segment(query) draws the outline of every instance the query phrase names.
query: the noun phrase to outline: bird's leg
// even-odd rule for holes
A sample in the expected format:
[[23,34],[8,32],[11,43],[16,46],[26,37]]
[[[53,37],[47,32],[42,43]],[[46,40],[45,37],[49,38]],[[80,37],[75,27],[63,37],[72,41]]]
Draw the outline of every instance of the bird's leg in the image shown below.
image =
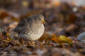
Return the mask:
[[36,40],[35,41],[35,45],[36,47],[40,47],[42,45],[40,41]]
[[31,40],[32,47],[33,46],[37,45],[34,43],[36,42]]
[[35,41],[31,40],[28,40],[27,43],[28,46],[32,46],[35,47],[36,43],[35,45]]
[[25,45],[25,42],[23,38],[20,38],[19,40],[22,45]]
[[35,40],[35,44],[38,45],[39,43],[39,41],[37,40]]

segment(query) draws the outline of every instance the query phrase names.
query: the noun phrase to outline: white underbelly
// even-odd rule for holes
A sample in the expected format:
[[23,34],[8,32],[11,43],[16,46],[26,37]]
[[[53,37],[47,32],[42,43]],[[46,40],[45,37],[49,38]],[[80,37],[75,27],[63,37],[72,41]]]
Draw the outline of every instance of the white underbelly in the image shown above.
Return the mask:
[[[45,28],[44,30],[44,26],[43,23],[39,29],[38,29],[36,33],[32,32],[28,33],[25,35],[27,39],[32,40],[37,40],[43,35]],[[35,30],[36,30],[36,29],[35,28]]]

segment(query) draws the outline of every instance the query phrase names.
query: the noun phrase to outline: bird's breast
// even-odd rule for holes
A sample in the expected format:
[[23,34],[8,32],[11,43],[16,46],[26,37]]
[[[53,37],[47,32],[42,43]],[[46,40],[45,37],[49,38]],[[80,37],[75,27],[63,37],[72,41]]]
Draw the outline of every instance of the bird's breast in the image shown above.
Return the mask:
[[33,28],[35,27],[32,27],[30,31],[26,34],[25,35],[26,38],[30,40],[36,40],[40,38],[43,34],[45,29],[43,24],[41,24],[41,26]]

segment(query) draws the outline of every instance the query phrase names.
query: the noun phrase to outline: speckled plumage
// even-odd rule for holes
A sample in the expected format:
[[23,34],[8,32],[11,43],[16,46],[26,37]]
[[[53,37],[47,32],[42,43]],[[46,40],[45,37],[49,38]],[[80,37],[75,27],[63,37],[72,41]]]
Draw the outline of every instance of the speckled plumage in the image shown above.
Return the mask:
[[17,27],[13,30],[18,33],[19,37],[22,38],[32,40],[37,40],[43,35],[45,28],[44,29],[44,24],[42,23],[42,19],[43,19],[45,18],[41,15],[33,15],[35,16],[31,16],[21,20]]

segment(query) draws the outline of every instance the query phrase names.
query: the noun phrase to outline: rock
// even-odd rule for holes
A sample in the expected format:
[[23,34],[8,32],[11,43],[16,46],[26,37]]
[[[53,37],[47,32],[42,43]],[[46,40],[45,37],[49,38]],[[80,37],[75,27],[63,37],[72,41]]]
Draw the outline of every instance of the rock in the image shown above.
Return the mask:
[[77,38],[78,40],[85,43],[85,32],[81,33],[80,33]]

